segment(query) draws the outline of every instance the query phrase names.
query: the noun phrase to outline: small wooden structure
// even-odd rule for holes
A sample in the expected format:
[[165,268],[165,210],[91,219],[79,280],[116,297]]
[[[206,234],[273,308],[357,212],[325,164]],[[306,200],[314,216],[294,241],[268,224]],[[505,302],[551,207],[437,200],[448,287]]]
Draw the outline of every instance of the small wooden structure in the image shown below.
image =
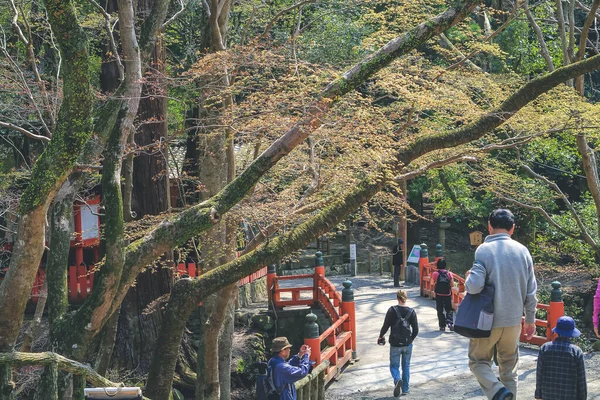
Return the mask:
[[469,234],[470,242],[471,245],[474,246],[478,246],[483,243],[483,233],[479,231],[474,231]]

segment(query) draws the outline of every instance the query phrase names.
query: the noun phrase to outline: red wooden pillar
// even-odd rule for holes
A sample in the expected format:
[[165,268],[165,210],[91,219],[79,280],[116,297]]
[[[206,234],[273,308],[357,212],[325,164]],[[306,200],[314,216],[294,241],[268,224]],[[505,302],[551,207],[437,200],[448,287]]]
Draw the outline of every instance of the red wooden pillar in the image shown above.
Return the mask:
[[553,288],[551,291],[550,303],[550,307],[548,311],[547,319],[549,325],[546,331],[546,336],[549,341],[553,340],[557,336],[552,331],[553,328],[556,327],[557,321],[561,316],[564,316],[564,303],[562,299],[561,282],[555,281],[550,284]]
[[271,309],[275,306],[279,299],[279,295],[274,293],[274,291],[276,288],[276,280],[277,276],[276,271],[276,264],[269,264],[267,270],[267,280],[268,302],[268,308]]
[[343,324],[345,325],[343,330],[352,332],[351,344],[352,352],[352,358],[356,359],[357,354],[356,352],[357,348],[356,343],[357,343],[356,318],[356,313],[355,308],[354,295],[352,287],[352,282],[348,280],[343,282],[344,289],[342,291],[342,301],[341,303],[342,315],[348,314],[348,322]]
[[420,296],[424,296],[424,269],[425,265],[429,263],[428,249],[427,245],[424,243],[420,245],[421,249],[420,251],[419,266],[419,274],[420,292]]
[[82,231],[82,225],[81,204],[74,204],[73,209],[74,223],[75,245],[75,265],[80,266],[83,262],[83,254]]

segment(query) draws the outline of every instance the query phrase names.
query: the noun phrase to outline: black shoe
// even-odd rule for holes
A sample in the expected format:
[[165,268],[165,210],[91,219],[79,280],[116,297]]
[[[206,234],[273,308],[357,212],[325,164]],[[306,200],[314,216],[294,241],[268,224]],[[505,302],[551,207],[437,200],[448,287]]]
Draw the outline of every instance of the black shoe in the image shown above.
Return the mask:
[[454,331],[454,327],[453,324],[448,324],[448,327],[449,331],[453,331],[452,332]]
[[492,400],[513,400],[514,396],[512,392],[510,392],[507,388],[503,387],[493,396]]
[[393,394],[394,397],[398,397],[400,395],[402,384],[402,380],[400,379],[396,384],[394,389]]
[[441,331],[445,331],[446,330],[445,327],[440,327],[439,330]]

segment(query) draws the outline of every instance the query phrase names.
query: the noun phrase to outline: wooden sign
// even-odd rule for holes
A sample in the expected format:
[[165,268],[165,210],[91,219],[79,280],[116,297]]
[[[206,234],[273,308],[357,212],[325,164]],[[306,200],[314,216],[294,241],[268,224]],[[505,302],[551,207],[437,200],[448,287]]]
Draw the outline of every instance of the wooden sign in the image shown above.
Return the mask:
[[477,246],[483,243],[483,233],[479,231],[474,231],[469,234],[470,240],[470,244],[473,246]]

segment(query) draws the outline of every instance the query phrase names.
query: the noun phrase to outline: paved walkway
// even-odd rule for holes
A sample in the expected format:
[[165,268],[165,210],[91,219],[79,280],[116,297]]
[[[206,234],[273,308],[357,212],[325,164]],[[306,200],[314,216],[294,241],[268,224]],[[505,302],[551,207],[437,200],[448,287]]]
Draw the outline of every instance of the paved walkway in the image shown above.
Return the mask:
[[[343,277],[332,276],[328,278],[341,290],[343,280],[350,279],[353,283],[357,316],[357,353],[359,361],[347,368],[338,381],[331,384],[327,391],[328,398],[359,398],[360,394],[392,394],[393,384],[389,369],[389,344],[378,346],[376,342],[387,309],[391,306],[397,304],[395,294],[397,290],[389,277],[369,276]],[[418,316],[419,334],[414,343],[411,361],[411,387],[451,380],[454,387],[458,377],[470,379],[474,397],[463,397],[481,399],[483,396],[469,370],[467,361],[468,339],[452,332],[439,332],[434,300],[419,296],[419,287],[407,285],[408,300],[407,305],[414,308]],[[525,369],[535,371],[535,363],[538,350],[522,347],[520,353],[521,371]],[[413,390],[414,398],[422,399],[417,390]],[[534,398],[532,393],[526,398]],[[367,397],[371,398],[387,398],[385,397]],[[443,392],[438,396],[444,396]]]

